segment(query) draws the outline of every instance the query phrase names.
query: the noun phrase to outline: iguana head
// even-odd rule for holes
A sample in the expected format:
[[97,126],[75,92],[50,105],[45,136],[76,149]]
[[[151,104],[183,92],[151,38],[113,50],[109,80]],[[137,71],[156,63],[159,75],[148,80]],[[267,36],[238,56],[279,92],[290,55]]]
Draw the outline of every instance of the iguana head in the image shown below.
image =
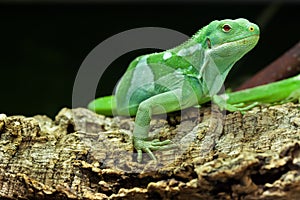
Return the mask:
[[218,21],[218,20],[214,21],[207,25],[201,34],[201,39],[203,47],[209,50],[211,55],[217,57],[221,57],[224,59],[231,57],[235,60],[239,60],[242,56],[252,49],[257,43],[259,38],[259,34],[260,32],[259,28],[256,24],[252,23],[245,19],[242,18],[234,20],[227,19]]
[[207,68],[208,65],[204,65],[201,69],[202,73],[204,73],[208,76],[217,76],[211,72],[214,65],[215,67],[215,71],[222,75],[224,79],[231,68],[238,60],[248,52],[257,44],[259,37],[260,32],[259,28],[256,24],[252,23],[245,19],[241,18],[240,19],[232,20],[228,19],[219,21],[217,20],[212,22],[194,35],[193,41],[200,43],[204,50],[205,54],[204,62],[209,63],[210,68]]

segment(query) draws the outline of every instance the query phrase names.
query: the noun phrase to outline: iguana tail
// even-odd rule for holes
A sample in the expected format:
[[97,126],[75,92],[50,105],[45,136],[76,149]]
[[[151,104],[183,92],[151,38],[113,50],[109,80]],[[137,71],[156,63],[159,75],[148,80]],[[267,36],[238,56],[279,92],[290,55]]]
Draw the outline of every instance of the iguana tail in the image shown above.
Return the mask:
[[101,97],[96,99],[92,101],[88,104],[88,109],[89,109],[99,114],[102,114],[108,116],[113,116],[113,110],[117,110],[116,109],[115,97],[113,96],[104,96],[106,97]]

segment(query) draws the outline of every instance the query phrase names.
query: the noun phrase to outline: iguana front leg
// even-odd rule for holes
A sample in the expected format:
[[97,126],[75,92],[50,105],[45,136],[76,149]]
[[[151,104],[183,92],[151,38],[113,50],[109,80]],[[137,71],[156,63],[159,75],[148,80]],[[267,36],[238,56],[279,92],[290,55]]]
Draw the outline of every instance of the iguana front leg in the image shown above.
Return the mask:
[[[190,104],[195,104],[196,102],[191,98],[182,98],[182,89],[171,91],[159,94],[152,97],[140,103],[137,113],[135,121],[135,127],[133,133],[133,138],[134,146],[138,153],[137,157],[137,161],[140,162],[142,161],[142,153],[145,152],[154,160],[156,159],[152,151],[157,150],[162,150],[172,148],[176,146],[175,144],[171,144],[171,140],[160,141],[157,139],[149,140],[148,134],[150,125],[151,117],[154,114],[160,114],[167,113],[172,111],[179,110],[191,106]],[[183,99],[185,99],[185,102],[182,102]],[[186,101],[186,100],[190,99],[190,101]]]

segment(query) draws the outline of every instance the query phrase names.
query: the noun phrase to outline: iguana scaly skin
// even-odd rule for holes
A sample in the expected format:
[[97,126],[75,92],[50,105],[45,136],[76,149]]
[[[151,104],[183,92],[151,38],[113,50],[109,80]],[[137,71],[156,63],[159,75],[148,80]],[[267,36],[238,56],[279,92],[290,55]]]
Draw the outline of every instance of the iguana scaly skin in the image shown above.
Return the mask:
[[[215,96],[222,86],[228,73],[236,62],[257,44],[259,37],[259,27],[245,19],[240,18],[235,20],[219,20],[213,21],[208,25],[199,30],[192,38],[179,46],[162,52],[139,56],[131,62],[127,70],[119,82],[116,89],[115,96],[106,97],[97,99],[90,103],[88,107],[98,113],[136,116],[133,134],[134,146],[138,153],[137,161],[142,162],[142,152],[146,152],[152,159],[156,159],[152,151],[170,148],[170,140],[161,141],[157,140],[149,140],[148,135],[150,122],[152,115],[165,113],[182,109],[207,102]],[[219,103],[222,108],[229,109],[226,104]],[[236,108],[231,106],[230,111]]]

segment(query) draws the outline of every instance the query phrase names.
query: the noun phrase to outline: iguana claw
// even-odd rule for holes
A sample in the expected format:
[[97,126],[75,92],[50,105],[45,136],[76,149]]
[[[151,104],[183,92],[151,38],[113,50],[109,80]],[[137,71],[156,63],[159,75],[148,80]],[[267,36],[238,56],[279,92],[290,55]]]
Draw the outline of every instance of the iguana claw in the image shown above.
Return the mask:
[[151,159],[157,161],[157,160],[152,151],[159,150],[163,150],[172,148],[176,146],[175,144],[169,144],[173,141],[169,140],[160,141],[159,139],[155,139],[151,141],[147,141],[142,139],[134,138],[134,146],[137,151],[138,155],[137,156],[137,160],[139,163],[142,162],[142,156],[143,152],[145,152],[149,155]]

